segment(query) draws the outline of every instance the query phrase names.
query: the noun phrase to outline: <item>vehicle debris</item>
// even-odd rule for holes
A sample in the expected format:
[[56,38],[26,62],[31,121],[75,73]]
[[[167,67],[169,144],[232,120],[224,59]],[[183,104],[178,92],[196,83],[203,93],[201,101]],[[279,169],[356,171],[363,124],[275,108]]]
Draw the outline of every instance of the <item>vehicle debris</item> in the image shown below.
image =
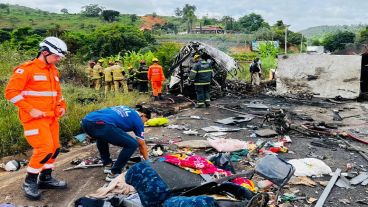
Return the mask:
[[337,168],[330,180],[328,184],[322,193],[317,202],[315,206],[316,207],[323,207],[324,204],[326,200],[330,193],[330,192],[335,184],[335,183],[340,175],[341,171],[341,169]]

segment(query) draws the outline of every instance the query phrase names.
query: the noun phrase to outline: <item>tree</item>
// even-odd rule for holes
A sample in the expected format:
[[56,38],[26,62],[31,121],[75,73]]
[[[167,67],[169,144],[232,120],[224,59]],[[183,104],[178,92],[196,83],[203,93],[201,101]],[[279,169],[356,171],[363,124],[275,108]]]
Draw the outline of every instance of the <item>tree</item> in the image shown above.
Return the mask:
[[278,20],[275,24],[274,27],[280,27],[284,28],[285,26],[285,25],[282,20]]
[[39,42],[42,40],[42,37],[37,34],[29,27],[21,27],[11,32],[11,44],[21,50],[37,50]]
[[62,12],[64,14],[68,14],[68,10],[65,8],[61,9],[60,12]]
[[359,42],[362,43],[368,43],[368,27],[364,28],[366,29],[360,31],[359,34]]
[[203,19],[203,24],[204,26],[211,25],[215,25],[219,23],[219,22],[220,21],[215,18],[213,18],[203,17],[202,21]]
[[193,22],[196,18],[195,14],[196,6],[187,4],[186,3],[183,9],[176,8],[175,12],[176,16],[182,17],[184,21],[188,22],[187,23],[187,33],[190,33],[191,30],[193,25]]
[[136,14],[132,14],[131,16],[130,14],[130,19],[132,23],[136,22],[138,20],[138,16]]
[[99,16],[103,9],[103,7],[101,7],[97,4],[89,4],[91,5],[83,6],[82,9],[85,9],[81,12],[84,16],[91,17],[95,17]]
[[10,8],[8,4],[5,4],[1,3],[0,6],[0,10],[6,10],[6,13],[9,14],[10,12]]
[[251,32],[257,31],[259,28],[264,27],[269,27],[269,26],[264,20],[261,15],[253,13],[244,16],[239,19],[239,22],[241,26],[245,31],[250,33]]
[[255,39],[258,40],[264,40],[268,41],[269,40],[273,40],[274,38],[274,33],[271,28],[268,28],[264,27],[259,29],[255,32],[254,31]]
[[264,27],[269,27],[269,26],[264,20],[261,15],[255,14],[256,13],[252,13],[248,15],[246,15],[244,16],[239,19],[239,22],[244,30],[247,32],[253,32],[258,30],[259,28]]
[[221,20],[221,21],[225,26],[225,28],[223,29],[228,30],[234,30],[234,24],[233,26],[234,20],[235,19],[229,16],[224,16]]
[[161,26],[161,29],[167,32],[168,33],[177,33],[177,29],[176,25],[170,22],[165,22],[167,23],[163,23],[165,24]]
[[347,31],[340,31],[334,34],[331,34],[324,38],[323,43],[323,44],[328,51],[333,52],[337,50],[341,50],[344,49],[346,44],[349,43],[354,43],[355,38],[355,34],[351,32]]
[[0,29],[0,43],[2,43],[6,41],[11,39],[11,37],[10,32],[6,31]]
[[101,14],[104,20],[110,22],[116,21],[116,17],[117,17],[121,14],[117,11],[113,10],[103,10]]
[[312,43],[310,43],[314,46],[322,46],[322,42],[317,38],[311,40]]

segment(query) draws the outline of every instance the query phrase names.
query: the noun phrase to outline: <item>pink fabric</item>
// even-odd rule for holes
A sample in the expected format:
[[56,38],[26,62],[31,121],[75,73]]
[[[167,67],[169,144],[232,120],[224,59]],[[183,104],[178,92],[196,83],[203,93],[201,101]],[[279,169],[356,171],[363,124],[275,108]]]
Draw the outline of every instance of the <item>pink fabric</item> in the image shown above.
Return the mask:
[[187,170],[189,170],[194,173],[199,174],[214,174],[216,173],[224,175],[229,175],[230,172],[220,169],[219,169],[213,164],[205,158],[204,158],[200,156],[193,155],[195,156],[190,156],[179,154],[175,154],[177,155],[166,155],[164,156],[166,160],[165,161],[172,164],[185,168],[191,168]]
[[214,138],[208,138],[207,140],[209,143],[209,145],[216,149],[219,152],[231,152],[247,149],[247,143],[244,141],[243,141],[236,139],[215,138]]
[[[168,154],[164,156],[166,162],[170,163],[174,165],[178,166],[190,171],[190,172],[198,174],[211,174],[209,175],[217,174],[227,176],[229,176],[233,174],[229,171],[223,170],[218,168],[212,163],[205,158],[200,156],[195,155],[191,156],[188,156],[184,154]],[[232,182],[247,188],[252,191],[256,191],[254,185],[252,181],[245,178],[240,177],[232,180],[230,181]]]

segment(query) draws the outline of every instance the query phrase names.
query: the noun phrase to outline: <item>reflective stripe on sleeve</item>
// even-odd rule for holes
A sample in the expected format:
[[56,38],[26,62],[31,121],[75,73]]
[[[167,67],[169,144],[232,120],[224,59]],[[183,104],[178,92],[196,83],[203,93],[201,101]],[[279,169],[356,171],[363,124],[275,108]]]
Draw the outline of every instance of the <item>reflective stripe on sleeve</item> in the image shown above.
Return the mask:
[[24,136],[30,136],[39,134],[39,129],[33,129],[31,130],[25,130],[24,132]]
[[207,82],[203,83],[194,83],[194,85],[209,85],[210,83],[211,82]]
[[199,70],[198,72],[200,73],[211,72],[213,71],[211,70]]
[[31,96],[40,96],[45,97],[50,96],[52,97],[57,96],[57,92],[55,91],[22,91],[22,95]]
[[16,103],[21,100],[25,98],[20,94],[21,95],[18,95],[9,100],[10,102],[15,103]]

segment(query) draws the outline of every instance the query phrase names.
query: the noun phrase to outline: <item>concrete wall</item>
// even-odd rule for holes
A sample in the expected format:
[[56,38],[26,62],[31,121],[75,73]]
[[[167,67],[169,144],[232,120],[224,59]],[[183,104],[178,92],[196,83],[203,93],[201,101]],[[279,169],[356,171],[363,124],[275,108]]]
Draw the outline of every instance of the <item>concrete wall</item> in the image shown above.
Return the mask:
[[[341,96],[345,98],[355,98],[359,96],[360,91],[361,57],[360,55],[334,55],[322,54],[320,55],[296,54],[295,55],[291,55],[286,58],[280,56],[276,76],[277,92],[281,94],[289,93],[293,94],[314,93],[316,97],[332,98],[337,96]],[[317,80],[308,80],[308,76],[315,76]]]

